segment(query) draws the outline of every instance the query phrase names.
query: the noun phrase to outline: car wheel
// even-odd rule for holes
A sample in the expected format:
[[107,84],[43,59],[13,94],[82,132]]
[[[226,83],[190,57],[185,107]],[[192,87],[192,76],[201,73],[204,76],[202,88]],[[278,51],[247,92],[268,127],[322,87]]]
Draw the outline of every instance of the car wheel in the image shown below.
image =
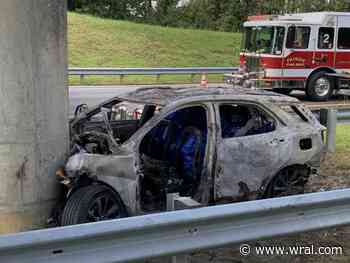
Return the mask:
[[334,81],[330,78],[326,76],[327,72],[321,71],[311,76],[310,78],[306,89],[306,93],[309,99],[313,101],[326,101],[332,96],[334,88]]
[[274,92],[285,95],[289,95],[292,91],[292,89],[282,88],[277,88],[272,90],[274,91]]
[[106,186],[100,185],[90,185],[79,189],[70,196],[65,206],[62,214],[61,223],[62,226],[102,221],[115,219],[120,218],[128,216],[127,215],[125,208],[121,199],[119,195]]
[[268,185],[264,194],[263,198],[270,198],[287,196],[292,195],[303,194],[305,185],[308,180],[308,170],[304,168],[295,167],[291,167],[282,170],[274,177]]

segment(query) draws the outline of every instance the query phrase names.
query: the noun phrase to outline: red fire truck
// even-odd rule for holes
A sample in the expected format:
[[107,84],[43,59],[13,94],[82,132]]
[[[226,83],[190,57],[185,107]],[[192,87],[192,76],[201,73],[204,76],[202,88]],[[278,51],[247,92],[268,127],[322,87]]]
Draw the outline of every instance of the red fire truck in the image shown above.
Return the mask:
[[350,80],[350,38],[350,13],[328,12],[319,12],[317,13],[307,13],[250,17],[248,21],[244,23],[244,36],[242,42],[242,50],[240,54],[240,71],[236,74],[226,75],[226,81],[236,84],[273,89],[278,92],[287,94],[294,90],[305,90],[309,99],[317,101],[328,100],[333,93],[340,89],[349,88]]

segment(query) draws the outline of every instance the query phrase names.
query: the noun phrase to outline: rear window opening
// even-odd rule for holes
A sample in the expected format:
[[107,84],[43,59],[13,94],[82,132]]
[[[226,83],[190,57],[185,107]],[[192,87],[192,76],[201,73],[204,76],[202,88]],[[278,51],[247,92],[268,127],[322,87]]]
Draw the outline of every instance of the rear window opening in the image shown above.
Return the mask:
[[274,119],[273,119],[255,106],[242,105],[234,104],[224,104],[220,106],[220,114],[222,137],[223,139],[229,138],[242,137],[246,136],[257,135],[271,132],[275,130],[276,126]]

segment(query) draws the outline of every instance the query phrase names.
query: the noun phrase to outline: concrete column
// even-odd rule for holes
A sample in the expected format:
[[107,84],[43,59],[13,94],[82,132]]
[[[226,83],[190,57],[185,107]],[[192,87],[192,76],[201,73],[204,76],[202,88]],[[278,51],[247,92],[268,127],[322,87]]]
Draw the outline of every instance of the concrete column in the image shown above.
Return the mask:
[[47,218],[57,196],[57,184],[55,180],[55,170],[64,162],[68,148],[68,94],[67,83],[66,0],[0,0],[0,7],[0,233],[18,232],[44,226]]

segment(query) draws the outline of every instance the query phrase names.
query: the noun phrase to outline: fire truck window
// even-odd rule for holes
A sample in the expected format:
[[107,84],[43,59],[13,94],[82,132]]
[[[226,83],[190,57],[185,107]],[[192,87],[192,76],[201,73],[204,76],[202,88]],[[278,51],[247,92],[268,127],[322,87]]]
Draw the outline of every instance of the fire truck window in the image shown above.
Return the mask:
[[321,49],[331,49],[333,48],[334,38],[334,28],[330,28],[322,27],[319,29],[318,44],[318,48]]
[[310,27],[298,27],[292,26],[288,28],[287,42],[286,46],[287,48],[296,49],[307,49],[309,45],[310,33]]
[[284,41],[285,31],[285,27],[265,26],[260,27],[245,27],[242,43],[243,46],[242,49],[243,52],[256,52],[262,54],[272,54],[281,55],[282,53]]
[[350,49],[350,28],[341,28],[339,29],[338,42],[338,48],[341,49]]
[[271,52],[274,34],[274,28],[272,27],[261,27],[257,28],[257,35],[256,42],[257,50],[255,50],[259,53],[270,54]]

